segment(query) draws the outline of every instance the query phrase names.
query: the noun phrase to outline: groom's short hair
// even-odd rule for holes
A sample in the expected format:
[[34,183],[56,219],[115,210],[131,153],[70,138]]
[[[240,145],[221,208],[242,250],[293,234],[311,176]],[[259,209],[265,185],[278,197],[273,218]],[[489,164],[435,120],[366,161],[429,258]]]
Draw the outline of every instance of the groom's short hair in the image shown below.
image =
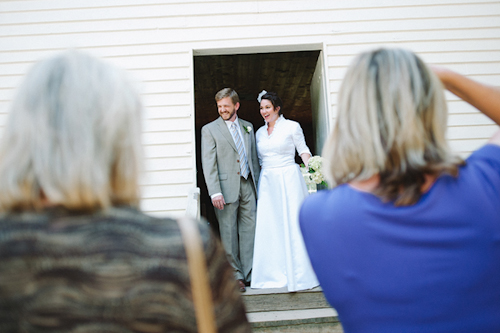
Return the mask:
[[215,101],[217,102],[224,98],[229,97],[230,97],[233,103],[234,104],[239,103],[239,97],[237,93],[234,89],[230,88],[225,88],[221,90],[217,92],[217,93],[215,96]]

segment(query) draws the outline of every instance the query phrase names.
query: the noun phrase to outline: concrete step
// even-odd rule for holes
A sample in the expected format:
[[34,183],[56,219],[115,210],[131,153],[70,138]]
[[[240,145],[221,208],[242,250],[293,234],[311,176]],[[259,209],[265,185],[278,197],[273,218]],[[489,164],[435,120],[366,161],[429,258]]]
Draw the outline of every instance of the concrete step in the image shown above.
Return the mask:
[[278,311],[256,312],[247,314],[249,320],[253,328],[253,332],[268,333],[282,332],[295,333],[304,333],[308,332],[313,333],[321,333],[325,332],[336,333],[343,333],[342,327],[337,317],[336,311],[332,308],[326,309],[314,309],[298,310]]
[[286,288],[272,289],[253,289],[247,288],[246,292],[242,294],[248,312],[276,311],[325,308],[331,308],[324,297],[320,287],[313,288],[313,289],[295,292],[289,292]]
[[253,289],[247,288],[246,292],[242,294],[247,310],[247,315],[254,332],[264,333],[285,332],[293,333],[306,332],[311,332],[319,333],[328,332],[339,333],[343,332],[341,325],[338,319],[337,312],[326,302],[320,287],[314,289],[290,293],[285,288],[275,289]]

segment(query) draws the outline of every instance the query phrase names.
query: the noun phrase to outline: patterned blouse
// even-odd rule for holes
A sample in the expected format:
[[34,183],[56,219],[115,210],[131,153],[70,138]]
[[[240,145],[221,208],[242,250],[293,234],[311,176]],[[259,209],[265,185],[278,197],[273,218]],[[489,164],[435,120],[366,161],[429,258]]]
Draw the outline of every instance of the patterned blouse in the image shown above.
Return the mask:
[[[130,207],[120,207],[92,213],[71,212],[61,208],[52,208],[40,213],[13,213],[0,215],[0,332],[107,332],[197,332],[185,252],[177,223],[174,219],[150,217]],[[200,223],[199,228],[203,239],[214,301],[218,332],[251,332],[244,306],[232,272],[219,241],[215,239],[207,226]]]

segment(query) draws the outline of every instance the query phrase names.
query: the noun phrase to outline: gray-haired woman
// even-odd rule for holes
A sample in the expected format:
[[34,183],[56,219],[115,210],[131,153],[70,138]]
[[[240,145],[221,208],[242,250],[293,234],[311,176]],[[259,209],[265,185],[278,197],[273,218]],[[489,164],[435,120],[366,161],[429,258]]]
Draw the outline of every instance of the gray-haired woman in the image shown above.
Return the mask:
[[[166,218],[154,218],[141,213],[138,208],[139,192],[138,180],[142,156],[140,143],[141,103],[135,90],[122,71],[80,51],[68,51],[37,63],[28,73],[12,105],[0,146],[0,302],[0,332],[196,332],[197,328],[185,252],[176,220]],[[219,332],[250,332],[243,304],[222,248],[206,226],[200,224],[199,229],[203,239]]]

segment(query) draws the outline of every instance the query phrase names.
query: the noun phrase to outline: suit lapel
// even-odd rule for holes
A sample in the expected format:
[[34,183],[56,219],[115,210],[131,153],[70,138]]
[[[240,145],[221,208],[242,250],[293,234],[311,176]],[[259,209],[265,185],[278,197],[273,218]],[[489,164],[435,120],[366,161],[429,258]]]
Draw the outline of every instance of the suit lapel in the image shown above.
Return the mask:
[[234,140],[224,120],[220,117],[217,120],[217,124],[221,133],[233,148],[236,152],[237,151],[236,144],[235,146]]

